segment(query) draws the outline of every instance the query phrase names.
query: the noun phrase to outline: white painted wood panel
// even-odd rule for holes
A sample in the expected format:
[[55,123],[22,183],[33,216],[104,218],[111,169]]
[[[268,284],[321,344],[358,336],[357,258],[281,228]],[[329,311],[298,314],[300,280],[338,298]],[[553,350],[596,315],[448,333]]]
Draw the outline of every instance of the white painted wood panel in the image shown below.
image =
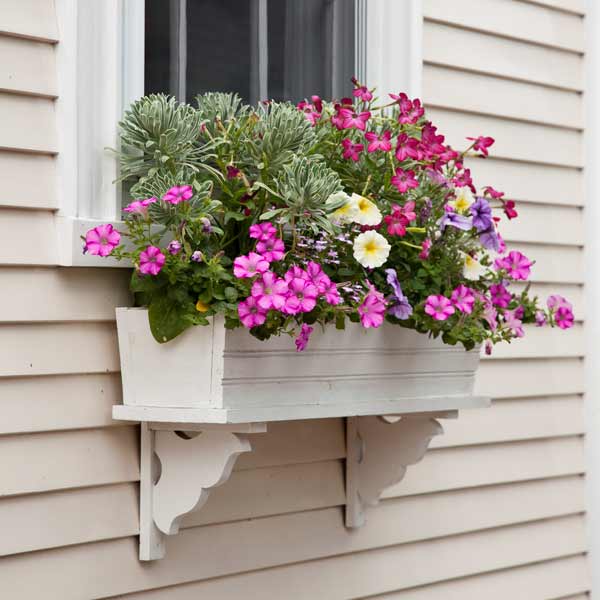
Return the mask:
[[585,0],[522,0],[530,4],[541,6],[546,6],[565,11],[581,15],[584,15],[586,11],[585,6]]
[[[12,268],[0,268],[0,280],[5,288],[9,288],[12,292],[0,298],[0,322],[81,321],[115,321],[115,307],[132,305],[132,298],[128,290],[128,284],[131,274],[129,270],[121,269],[47,268]],[[36,294],[31,293],[32,279],[35,280]]]
[[50,44],[0,35],[0,54],[3,58],[3,68],[0,72],[0,90],[12,91],[41,96],[53,97],[57,95],[54,47]]
[[[97,598],[288,563],[309,560],[300,570],[293,568],[271,573],[266,587],[281,596],[281,590],[299,587],[315,598],[326,589],[351,597],[380,593],[477,573],[577,554],[584,551],[584,522],[581,516],[570,516],[416,543],[380,548],[376,546],[394,544],[398,534],[388,521],[379,532],[365,527],[351,535],[343,528],[341,510],[332,513],[326,512],[322,523],[314,517],[320,513],[306,513],[184,530],[161,562],[149,566],[138,563],[134,538],[64,548],[8,557],[0,561],[0,576],[7,594],[39,595],[64,600],[85,596]],[[260,552],[250,551],[238,541],[250,539]],[[345,555],[319,561],[331,552]],[[64,586],[64,572],[69,572],[69,586]],[[34,569],[36,577],[28,576]],[[358,555],[347,554],[361,550]]]
[[[583,124],[583,100],[581,94],[574,91],[557,89],[534,84],[434,65],[425,65],[423,77],[423,98],[427,106],[461,110],[517,120],[582,129]],[[527,102],[515,102],[515,98],[526,98]]]
[[[211,600],[230,600],[239,596],[252,600],[282,600],[279,585],[285,585],[287,600],[314,600],[339,572],[339,581],[332,587],[328,600],[343,600],[356,599],[355,593],[358,587],[365,589],[357,580],[364,576],[364,570],[359,567],[362,558],[349,556],[327,561],[319,570],[319,563],[298,564],[228,577],[125,595],[122,600],[196,600],[207,597]],[[500,571],[416,588],[403,592],[395,592],[375,596],[369,595],[369,600],[473,600],[483,598],[488,600],[548,600],[555,593],[562,594],[589,589],[586,558],[580,555]],[[348,564],[346,573],[342,572],[344,558]],[[399,574],[403,569],[394,569]],[[304,574],[306,581],[301,581]]]
[[45,211],[29,211],[6,208],[0,210],[0,265],[52,265],[57,264],[57,241],[53,213]]
[[583,64],[580,56],[574,53],[513,40],[436,23],[425,21],[423,37],[424,62],[448,66],[561,88],[581,91],[583,87]]
[[423,11],[426,19],[433,20],[506,37],[579,52],[584,51],[584,33],[583,20],[579,16],[520,2],[507,2],[503,0],[454,0],[451,5],[444,0],[424,0]]
[[575,246],[555,246],[547,244],[533,244],[522,242],[513,243],[509,242],[508,249],[517,249],[529,257],[536,260],[536,264],[532,267],[530,281],[539,283],[580,284],[584,283],[583,260],[583,249]]
[[493,137],[496,141],[493,147],[494,156],[501,158],[573,167],[583,167],[583,141],[580,132],[567,129],[467,113],[442,109],[430,109],[428,115],[446,137],[446,141],[458,150],[462,150],[468,146],[467,136],[474,137],[484,135]]
[[51,99],[5,93],[0,92],[0,148],[37,152],[45,154],[55,154],[58,150],[56,131],[54,101]]
[[14,35],[35,38],[51,41],[56,41],[58,36],[54,0],[20,0],[16,2],[6,1],[0,5],[0,31]]
[[481,188],[488,185],[506,193],[506,198],[535,203],[548,204],[562,204],[572,206],[583,206],[584,202],[583,181],[583,174],[580,169],[568,167],[544,165],[531,162],[520,162],[508,160],[496,159],[492,148],[492,154],[488,159],[474,158],[467,159],[467,163],[472,172],[475,184]]
[[[9,206],[21,208],[48,209],[58,208],[58,202],[56,188],[56,161],[55,157],[45,155],[16,152],[0,151],[0,179],[3,183],[0,190],[0,206]],[[34,172],[36,177],[31,177]]]

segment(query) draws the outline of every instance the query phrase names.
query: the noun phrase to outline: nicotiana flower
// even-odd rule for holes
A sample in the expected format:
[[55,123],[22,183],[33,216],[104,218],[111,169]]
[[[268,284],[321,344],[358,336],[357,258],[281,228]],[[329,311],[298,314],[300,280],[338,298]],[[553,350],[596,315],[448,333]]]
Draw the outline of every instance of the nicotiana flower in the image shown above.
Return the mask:
[[506,256],[495,260],[496,269],[506,270],[509,277],[515,280],[527,280],[530,274],[530,269],[533,263],[524,255],[517,251],[512,251]]
[[313,331],[313,327],[310,326],[305,323],[302,323],[301,330],[295,341],[296,348],[299,352],[305,350],[309,341],[310,336]]
[[422,158],[423,153],[420,141],[415,138],[409,136],[405,133],[402,133],[398,136],[395,154],[396,158],[399,162],[402,162],[408,158],[416,160]]
[[403,292],[395,269],[385,269],[387,283],[392,287],[393,293],[387,301],[394,301],[388,309],[388,313],[400,320],[406,320],[412,315],[413,309]]
[[353,90],[353,96],[359,98],[365,102],[369,102],[373,99],[373,95],[371,91],[367,87],[363,85],[363,86],[358,87]]
[[402,206],[392,203],[392,214],[384,216],[384,221],[387,226],[387,231],[390,235],[403,236],[406,234],[406,228],[410,222],[416,219],[415,206],[415,201],[411,201]]
[[361,323],[364,328],[378,328],[383,324],[386,308],[386,304],[384,296],[381,292],[377,291],[373,285],[368,281],[369,290],[357,310],[360,316]]
[[376,204],[367,198],[354,193],[352,195],[352,199],[356,204],[356,212],[353,221],[361,225],[374,226],[382,222],[382,215]]
[[155,246],[148,246],[145,250],[140,253],[139,260],[139,270],[142,274],[149,275],[157,275],[161,270],[165,263],[166,259],[165,255],[162,253],[161,249]]
[[464,254],[463,276],[467,279],[471,281],[475,281],[479,280],[485,271],[485,267],[474,257],[468,254]]
[[374,268],[381,266],[385,263],[389,255],[391,247],[387,240],[380,234],[376,231],[370,230],[360,234],[355,238],[353,246],[353,256],[363,267]]
[[277,230],[275,226],[270,222],[264,222],[251,225],[249,229],[249,237],[261,241],[265,241],[270,239],[276,236]]
[[175,186],[169,189],[162,197],[163,201],[167,202],[171,204],[176,205],[183,201],[189,200],[193,195],[193,191],[191,185],[184,185],[182,186]]
[[477,138],[471,137],[467,137],[466,139],[474,142],[473,145],[473,150],[481,152],[483,156],[488,157],[488,148],[493,145],[495,141],[494,138],[485,136],[478,136]]
[[432,244],[432,243],[431,239],[427,238],[422,242],[422,248],[420,253],[419,254],[419,258],[423,259],[421,260],[426,260],[429,256],[430,251]]
[[451,301],[455,308],[466,314],[471,314],[472,312],[475,301],[475,297],[471,288],[461,284],[451,293]]
[[86,234],[84,249],[84,253],[105,257],[111,254],[115,247],[117,247],[121,238],[121,234],[110,224],[103,224],[89,230]]
[[342,139],[343,154],[343,158],[350,159],[356,162],[360,159],[360,154],[364,149],[364,145],[360,143],[354,143],[348,138]]
[[455,194],[456,198],[448,203],[450,205],[454,208],[456,212],[461,213],[467,213],[469,209],[475,201],[474,195],[468,187],[464,187],[456,189]]
[[285,254],[285,246],[283,240],[273,237],[268,239],[259,241],[256,246],[257,252],[261,254],[267,261],[272,262],[281,260]]
[[369,142],[367,148],[368,153],[372,153],[379,150],[386,152],[391,151],[391,132],[388,130],[385,130],[380,138],[375,132],[367,132],[365,135],[365,139]]
[[388,94],[394,100],[395,100],[399,107],[400,114],[398,119],[401,124],[415,124],[424,114],[424,109],[421,105],[421,102],[418,98],[411,101],[405,93],[401,92],[400,94]]
[[364,131],[366,128],[366,124],[372,114],[368,111],[364,111],[358,114],[354,113],[350,108],[340,108],[338,111],[338,116],[341,120],[343,130],[344,129],[355,128]]
[[288,285],[284,279],[278,278],[276,274],[270,271],[268,271],[253,283],[251,290],[251,296],[255,298],[259,307],[266,310],[271,309],[279,310],[285,305],[288,295]]
[[505,200],[507,201],[503,201],[503,208],[504,212],[509,220],[511,220],[517,217],[518,217],[518,213],[515,209],[515,202],[512,200]]
[[[478,232],[483,232],[493,227],[492,210],[488,201],[485,198],[479,197],[470,205],[470,213],[472,216],[472,221],[473,225]],[[469,188],[461,188],[465,190]]]
[[450,300],[442,295],[431,295],[427,297],[424,308],[425,313],[432,317],[434,320],[441,321],[447,320],[451,315],[455,313],[455,309]]
[[269,262],[261,255],[251,251],[247,256],[245,255],[240,256],[235,259],[233,265],[234,274],[236,278],[251,278],[259,274],[265,273],[269,270],[270,266]]
[[415,172],[412,170],[405,170],[401,168],[395,168],[395,175],[391,178],[390,183],[396,187],[400,193],[406,193],[410,189],[416,188],[419,186],[419,182],[415,177]]
[[251,296],[238,304],[238,313],[241,323],[246,327],[250,329],[254,327],[262,325],[266,320],[266,311],[258,305],[256,298]]

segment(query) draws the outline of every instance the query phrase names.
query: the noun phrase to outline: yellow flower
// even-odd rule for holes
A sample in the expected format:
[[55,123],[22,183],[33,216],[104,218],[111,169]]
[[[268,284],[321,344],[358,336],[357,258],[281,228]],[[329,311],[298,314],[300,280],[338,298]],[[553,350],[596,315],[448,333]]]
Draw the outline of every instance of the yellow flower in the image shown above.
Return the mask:
[[467,254],[464,254],[463,276],[467,279],[473,281],[479,280],[485,269],[477,259]]
[[357,212],[353,220],[355,222],[362,225],[371,225],[369,226],[378,225],[382,220],[382,215],[377,206],[370,200],[353,192],[351,199],[356,203]]
[[375,231],[370,230],[360,234],[355,238],[353,246],[353,253],[354,257],[362,266],[373,268],[379,267],[385,263],[389,255],[391,247],[387,241],[382,235]]
[[455,190],[456,199],[447,203],[453,206],[456,211],[463,214],[466,213],[474,201],[474,197],[471,191],[468,187],[462,187]]
[[207,312],[209,309],[209,305],[206,304],[200,300],[198,300],[196,304],[196,310],[202,313]]

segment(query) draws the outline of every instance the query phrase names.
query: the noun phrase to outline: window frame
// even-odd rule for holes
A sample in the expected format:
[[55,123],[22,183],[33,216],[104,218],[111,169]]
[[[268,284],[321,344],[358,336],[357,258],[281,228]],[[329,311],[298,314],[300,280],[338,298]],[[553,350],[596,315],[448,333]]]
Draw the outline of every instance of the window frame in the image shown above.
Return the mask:
[[[121,215],[120,188],[113,183],[118,177],[118,165],[108,149],[118,147],[117,124],[127,106],[144,95],[145,0],[55,0],[60,37],[56,49],[59,89],[56,107],[59,147],[57,160],[60,207],[56,215],[58,247],[58,264],[64,266],[130,267],[110,257],[100,260],[82,253],[81,237],[89,229],[101,223],[111,222],[118,227]],[[358,79],[378,88],[379,95],[383,96],[390,92],[404,91],[413,97],[421,95],[423,13],[421,0],[355,0],[355,65]]]

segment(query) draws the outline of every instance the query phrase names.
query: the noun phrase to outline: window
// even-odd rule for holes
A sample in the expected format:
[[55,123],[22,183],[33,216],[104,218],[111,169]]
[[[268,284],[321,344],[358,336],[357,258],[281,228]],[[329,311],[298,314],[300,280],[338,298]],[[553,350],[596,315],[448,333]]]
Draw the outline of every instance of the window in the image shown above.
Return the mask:
[[114,158],[106,149],[118,146],[116,124],[125,107],[145,93],[166,92],[189,102],[205,91],[235,91],[251,104],[263,99],[298,101],[315,93],[329,99],[349,94],[352,74],[384,93],[403,90],[413,96],[420,95],[422,17],[420,0],[101,0],[55,0],[60,33],[56,51],[59,86],[57,125],[61,139],[58,158],[61,205],[57,218],[59,264],[66,265],[97,266],[125,266],[111,259],[98,261],[82,255],[80,235],[100,222],[120,220],[120,194],[113,182],[118,174]]
[[253,104],[266,99],[298,101],[314,93],[327,98],[340,97],[351,92],[350,79],[355,73],[355,1],[349,0],[145,0],[145,93],[165,92],[192,103],[196,95],[209,91],[236,91],[245,101]]

